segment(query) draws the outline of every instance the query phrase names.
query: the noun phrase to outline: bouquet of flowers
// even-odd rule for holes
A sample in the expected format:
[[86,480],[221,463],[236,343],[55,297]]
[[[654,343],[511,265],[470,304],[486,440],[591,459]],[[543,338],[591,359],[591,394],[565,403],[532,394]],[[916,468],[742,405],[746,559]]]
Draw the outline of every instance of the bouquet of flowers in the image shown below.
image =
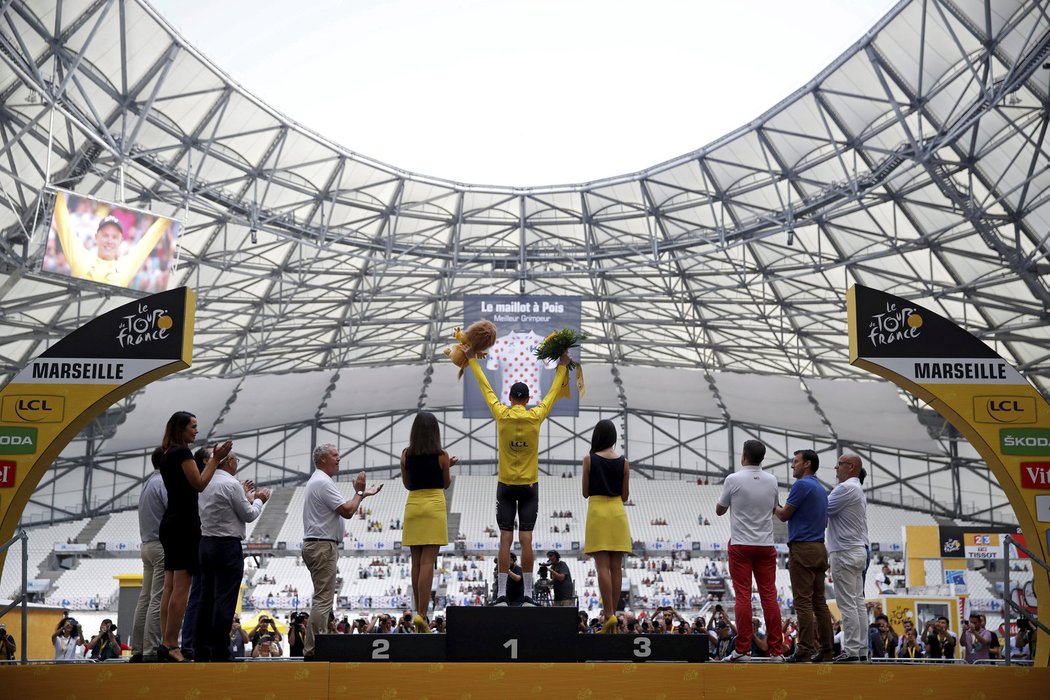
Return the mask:
[[[568,328],[564,328],[548,335],[539,345],[533,353],[540,359],[547,361],[557,361],[570,348],[579,346],[580,342],[586,339],[586,335]],[[578,363],[571,360],[567,368],[571,371],[577,367]]]

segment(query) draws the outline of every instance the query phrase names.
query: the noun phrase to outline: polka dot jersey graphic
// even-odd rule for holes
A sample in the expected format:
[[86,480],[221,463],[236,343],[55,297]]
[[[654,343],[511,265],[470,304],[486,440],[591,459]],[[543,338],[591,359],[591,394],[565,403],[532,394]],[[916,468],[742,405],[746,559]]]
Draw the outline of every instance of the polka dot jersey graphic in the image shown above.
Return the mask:
[[512,333],[498,338],[495,344],[489,351],[486,367],[489,370],[499,370],[501,374],[501,385],[499,396],[501,402],[509,404],[509,394],[511,386],[517,382],[524,382],[530,389],[530,406],[542,399],[541,371],[556,367],[556,361],[549,364],[537,358],[534,353],[543,337],[531,331],[526,333]]

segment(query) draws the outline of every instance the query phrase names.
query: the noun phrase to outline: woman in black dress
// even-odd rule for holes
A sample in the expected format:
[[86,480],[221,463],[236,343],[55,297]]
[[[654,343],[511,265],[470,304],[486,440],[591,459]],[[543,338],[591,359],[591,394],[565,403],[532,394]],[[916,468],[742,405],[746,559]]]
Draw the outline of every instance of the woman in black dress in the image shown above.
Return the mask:
[[161,627],[162,639],[157,651],[158,661],[183,661],[178,638],[187,604],[192,577],[198,570],[198,550],[201,537],[201,529],[198,509],[198,495],[209,483],[220,461],[228,455],[232,448],[232,442],[227,441],[213,451],[203,470],[199,469],[190,448],[197,436],[198,426],[196,416],[187,412],[180,411],[173,414],[167,423],[161,447],[165,450],[160,469],[168,497],[168,504],[160,524],[159,538],[164,551],[165,563],[164,585],[161,603]]

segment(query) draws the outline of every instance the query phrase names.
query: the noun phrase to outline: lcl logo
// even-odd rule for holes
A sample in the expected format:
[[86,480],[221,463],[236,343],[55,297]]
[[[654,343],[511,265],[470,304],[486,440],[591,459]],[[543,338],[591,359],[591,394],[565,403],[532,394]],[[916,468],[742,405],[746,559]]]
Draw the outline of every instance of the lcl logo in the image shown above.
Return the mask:
[[1029,424],[1037,422],[1037,415],[1036,400],[1031,397],[1003,396],[979,396],[973,398],[974,419],[980,423],[1011,424]]
[[62,422],[64,416],[64,397],[59,396],[26,395],[4,396],[2,408],[2,419],[6,422],[54,423]]

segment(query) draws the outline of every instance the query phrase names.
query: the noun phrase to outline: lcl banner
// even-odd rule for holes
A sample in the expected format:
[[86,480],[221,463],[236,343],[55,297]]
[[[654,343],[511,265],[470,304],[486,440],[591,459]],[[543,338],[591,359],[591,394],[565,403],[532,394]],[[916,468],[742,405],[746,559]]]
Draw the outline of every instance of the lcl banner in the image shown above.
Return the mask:
[[[1029,547],[1046,560],[1050,541],[1050,502],[1044,469],[1050,461],[1050,404],[1013,366],[975,336],[932,311],[907,300],[856,284],[847,292],[851,363],[888,379],[927,402],[965,436],[978,451],[1008,497]],[[1001,549],[994,530],[962,542],[963,552],[988,556]],[[1050,601],[1050,575],[1035,566],[1036,595]],[[1050,645],[1039,646],[1035,665],[1046,667],[1050,658]]]
[[[191,366],[195,299],[194,291],[184,287],[134,300],[97,318],[66,336],[24,367],[0,393],[0,543],[12,537],[28,500],[54,459],[83,428],[108,407],[148,383]],[[4,561],[0,553],[0,569]]]

